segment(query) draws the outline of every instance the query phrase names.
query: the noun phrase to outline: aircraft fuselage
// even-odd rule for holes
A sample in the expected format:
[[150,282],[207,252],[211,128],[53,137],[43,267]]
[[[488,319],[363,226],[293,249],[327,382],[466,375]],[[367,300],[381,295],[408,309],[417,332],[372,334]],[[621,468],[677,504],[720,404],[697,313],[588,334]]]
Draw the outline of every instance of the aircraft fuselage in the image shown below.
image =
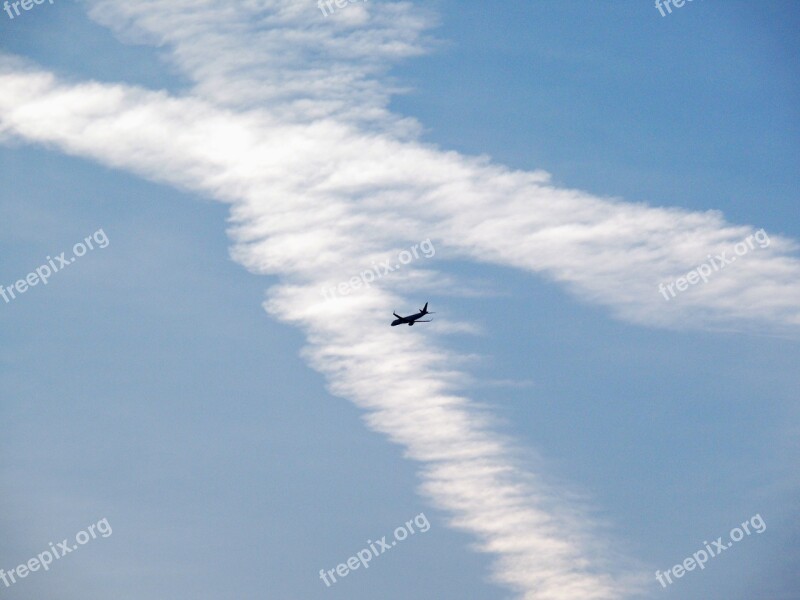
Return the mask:
[[421,318],[427,314],[423,312],[420,312],[413,315],[396,319],[391,323],[391,326],[395,326],[404,324],[408,324],[409,326],[413,325],[415,321]]
[[[416,321],[431,313],[427,310],[428,305],[427,301],[423,308],[417,313],[404,317],[402,317],[396,313],[393,313],[396,318],[391,324],[391,326],[395,326],[405,324],[412,326]],[[424,322],[429,322],[427,321],[421,321]]]

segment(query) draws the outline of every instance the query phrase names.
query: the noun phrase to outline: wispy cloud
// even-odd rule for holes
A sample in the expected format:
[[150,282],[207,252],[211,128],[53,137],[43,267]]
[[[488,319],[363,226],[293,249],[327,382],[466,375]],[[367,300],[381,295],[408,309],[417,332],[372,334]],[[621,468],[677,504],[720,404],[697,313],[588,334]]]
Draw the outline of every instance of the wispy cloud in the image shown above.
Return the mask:
[[[416,141],[417,123],[389,113],[386,102],[396,89],[385,75],[392,62],[424,52],[431,15],[410,3],[363,3],[324,19],[312,1],[253,0],[221,5],[190,0],[129,2],[101,0],[91,3],[91,16],[131,41],[159,44],[194,84],[181,98],[124,85],[67,84],[12,57],[0,57],[0,133],[47,145],[231,204],[232,257],[254,272],[281,276],[264,304],[272,315],[303,328],[309,342],[304,355],[328,379],[330,390],[364,408],[366,424],[404,447],[408,457],[421,463],[422,492],[452,515],[452,525],[473,533],[481,550],[496,555],[494,578],[527,599],[618,598],[630,593],[636,585],[611,558],[610,541],[594,534],[593,520],[575,508],[564,492],[545,484],[517,459],[514,444],[497,434],[487,413],[458,392],[463,359],[443,348],[432,329],[408,333],[386,327],[387,308],[413,304],[416,290],[448,292],[443,276],[447,257],[521,268],[559,282],[580,298],[606,306],[621,318],[644,324],[671,327],[769,327],[796,333],[800,324],[800,267],[794,243],[770,231],[771,245],[704,285],[666,304],[656,288],[759,228],[731,225],[717,212],[699,213],[627,203],[553,185],[545,172],[513,171],[483,158],[467,157]],[[400,274],[326,302],[319,288],[337,284],[374,258],[429,238],[436,243],[437,259],[408,265]]]

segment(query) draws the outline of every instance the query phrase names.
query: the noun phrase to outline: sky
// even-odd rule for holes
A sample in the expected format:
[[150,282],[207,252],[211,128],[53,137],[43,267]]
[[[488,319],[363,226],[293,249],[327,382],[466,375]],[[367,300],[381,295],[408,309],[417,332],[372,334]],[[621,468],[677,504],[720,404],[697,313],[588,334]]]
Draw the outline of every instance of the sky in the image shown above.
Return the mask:
[[[0,331],[0,465],[0,596],[12,600],[137,598],[423,599],[798,598],[800,565],[799,490],[800,290],[798,9],[792,2],[688,2],[663,16],[652,2],[397,2],[370,0],[322,10],[312,0],[47,1],[11,17],[0,11]],[[410,315],[427,302],[434,313],[426,325],[389,327],[393,312]]]

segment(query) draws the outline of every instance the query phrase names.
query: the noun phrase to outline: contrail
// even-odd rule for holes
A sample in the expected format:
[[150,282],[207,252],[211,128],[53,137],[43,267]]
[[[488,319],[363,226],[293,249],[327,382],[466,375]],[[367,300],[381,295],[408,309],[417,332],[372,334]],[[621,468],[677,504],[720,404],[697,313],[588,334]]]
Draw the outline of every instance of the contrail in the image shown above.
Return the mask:
[[385,106],[393,89],[383,75],[393,61],[423,52],[429,16],[409,3],[356,3],[324,20],[313,2],[265,0],[219,5],[166,1],[94,2],[90,15],[128,40],[165,44],[172,59],[193,82],[183,97],[124,85],[67,84],[10,56],[0,59],[0,134],[43,144],[230,204],[232,256],[253,272],[278,275],[280,283],[270,290],[264,307],[276,317],[302,328],[308,339],[305,356],[313,367],[326,375],[330,391],[364,408],[367,425],[405,448],[407,457],[420,463],[421,493],[451,515],[451,524],[474,535],[478,549],[494,555],[493,578],[523,598],[556,600],[620,598],[635,592],[639,579],[627,575],[627,563],[610,551],[613,541],[596,534],[595,523],[573,505],[565,491],[546,484],[530,463],[519,460],[514,443],[497,434],[490,415],[463,394],[461,357],[445,349],[432,330],[396,331],[386,325],[387,308],[411,303],[406,296],[419,291],[447,294],[442,262],[415,263],[369,287],[326,302],[319,293],[421,239],[435,240],[438,255],[522,268],[561,283],[579,297],[606,306],[622,319],[668,327],[768,326],[796,333],[800,320],[800,266],[793,242],[770,233],[772,244],[705,285],[665,305],[655,286],[755,230],[727,224],[720,214],[652,208],[554,186],[546,173],[513,171],[482,158],[467,157],[417,142],[418,124],[388,113]]

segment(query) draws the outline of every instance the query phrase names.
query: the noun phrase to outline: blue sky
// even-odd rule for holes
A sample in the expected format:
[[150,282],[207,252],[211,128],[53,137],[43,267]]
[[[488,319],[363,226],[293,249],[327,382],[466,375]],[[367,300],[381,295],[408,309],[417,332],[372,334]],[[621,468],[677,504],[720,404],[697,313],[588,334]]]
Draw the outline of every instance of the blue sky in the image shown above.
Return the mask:
[[[55,1],[9,20],[0,12],[0,253],[0,283],[6,287],[101,227],[111,241],[10,303],[0,302],[3,478],[0,567],[8,570],[105,517],[114,531],[1,592],[12,600],[55,596],[71,598],[493,598],[796,598],[799,553],[797,521],[799,287],[797,27],[800,13],[791,3],[691,2],[664,18],[651,3],[451,2],[351,5],[324,20],[312,2],[227,4],[94,2],[77,4]],[[773,241],[703,285],[665,303],[656,288],[762,227]],[[329,303],[317,291],[429,237],[436,257],[414,262],[370,288]],[[432,525],[328,588],[318,576],[423,511]],[[768,526],[663,590],[654,577],[758,513]],[[409,313],[427,300],[437,313],[427,329],[388,328],[392,310]]]

